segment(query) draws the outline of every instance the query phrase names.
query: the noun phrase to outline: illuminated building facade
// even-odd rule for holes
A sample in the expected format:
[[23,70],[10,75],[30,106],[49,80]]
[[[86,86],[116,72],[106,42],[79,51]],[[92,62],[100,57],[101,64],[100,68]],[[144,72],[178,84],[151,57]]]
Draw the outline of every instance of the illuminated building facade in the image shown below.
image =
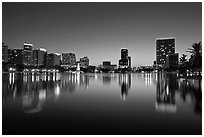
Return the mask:
[[166,68],[171,69],[177,69],[178,67],[178,55],[179,57],[178,53],[173,53],[175,54],[168,54],[166,57]]
[[8,45],[4,43],[2,43],[2,62],[8,62]]
[[109,61],[103,61],[103,69],[111,69],[111,62]]
[[67,65],[71,66],[76,65],[76,57],[74,53],[62,53],[62,65]]
[[88,67],[89,65],[89,58],[87,57],[82,57],[84,58],[80,58],[80,66],[84,68]]
[[32,50],[33,46],[31,43],[24,43],[23,56],[23,64],[27,66],[33,65],[33,48]]
[[37,49],[33,50],[33,65],[36,66],[46,66],[47,58],[47,53],[46,49],[42,48]]
[[175,38],[158,38],[156,41],[156,59],[157,65],[162,66],[164,66],[166,63],[166,56],[169,54],[171,54],[175,53]]
[[127,67],[131,68],[131,58],[132,57],[128,56],[128,49],[123,48],[122,50],[121,48],[121,59],[119,61],[119,67],[122,68],[129,68]]
[[8,58],[8,62],[13,65],[22,65],[23,63],[23,49],[9,49],[8,52],[9,53]]
[[56,53],[51,53],[47,55],[47,66],[50,67],[55,67],[60,66],[60,58],[61,58],[60,54]]

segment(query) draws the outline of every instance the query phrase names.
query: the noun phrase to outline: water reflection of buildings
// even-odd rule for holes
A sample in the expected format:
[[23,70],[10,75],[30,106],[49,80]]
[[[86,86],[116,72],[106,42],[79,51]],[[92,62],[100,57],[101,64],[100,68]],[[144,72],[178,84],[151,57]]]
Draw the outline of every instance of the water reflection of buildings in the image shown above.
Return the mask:
[[40,73],[24,73],[23,76],[23,81],[22,85],[23,85],[21,92],[22,92],[22,97],[23,111],[27,113],[33,113],[41,111],[45,101],[55,96],[55,86],[56,88],[58,84],[59,86],[60,81],[60,77],[59,73],[45,73],[47,72],[39,74]]
[[108,74],[105,73],[103,74],[102,74],[97,78],[102,78],[103,82],[103,84],[110,84],[111,82],[112,81],[117,80],[117,75],[113,73],[106,73]]
[[128,91],[131,87],[131,74],[130,73],[128,74],[119,74],[119,84],[121,87],[121,97],[124,101],[125,100],[128,94]]
[[175,75],[162,73],[154,73],[158,76],[155,77],[157,78],[156,81],[156,104],[155,106],[157,111],[164,112],[176,112],[177,110],[175,95],[177,93],[179,94],[181,99],[185,102],[187,97],[189,97],[190,101],[194,106],[194,112],[200,114],[202,113],[202,97],[201,80],[180,79],[177,79]]
[[158,80],[156,84],[156,105],[155,103],[156,109],[157,111],[166,112],[170,112],[175,113],[177,109],[175,102],[175,90],[176,90],[178,86],[177,82],[174,78],[170,76],[166,77],[162,76],[165,74],[161,73],[157,73],[157,76]]
[[67,92],[72,93],[76,90],[76,86],[83,87],[81,88],[88,89],[89,83],[89,77],[83,74],[75,73],[65,73],[62,75],[61,82],[61,87],[63,90],[63,91]]
[[11,100],[17,96],[18,97],[22,99],[22,101],[23,111],[27,113],[33,113],[41,111],[44,104],[48,99],[52,99],[57,100],[59,97],[61,93],[67,93],[73,92],[75,91],[75,87],[78,86],[82,87],[86,89],[88,86],[89,82],[89,78],[83,75],[77,76],[79,75],[74,74],[60,75],[60,73],[25,73],[21,74],[13,73],[8,73],[10,74],[5,74],[4,73],[5,77],[3,80],[3,103],[7,103],[6,102]]
[[139,77],[143,79],[145,83],[145,85],[147,85],[148,86],[153,84],[156,83],[157,77],[157,75],[155,75],[156,73],[149,72],[145,72],[143,73],[139,73],[138,76]]
[[178,80],[179,85],[177,86],[179,86],[179,90],[182,91],[180,95],[184,102],[188,101],[187,100],[187,98],[188,96],[191,102],[194,106],[194,112],[201,115],[202,113],[202,85],[201,87],[202,80],[197,80],[191,79],[185,80],[187,79],[182,79]]

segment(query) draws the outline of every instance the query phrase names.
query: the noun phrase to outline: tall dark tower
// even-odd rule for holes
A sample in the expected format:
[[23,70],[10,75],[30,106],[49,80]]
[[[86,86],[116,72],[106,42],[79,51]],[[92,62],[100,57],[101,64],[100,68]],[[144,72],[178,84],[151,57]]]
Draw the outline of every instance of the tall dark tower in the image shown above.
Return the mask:
[[2,43],[2,62],[8,62],[8,45],[4,43]]
[[23,56],[23,64],[27,66],[28,65],[33,65],[33,56],[32,58],[33,54],[33,48],[32,50],[33,46],[31,43],[24,43]]
[[128,49],[121,49],[121,59],[127,59],[128,55]]
[[175,38],[158,38],[156,41],[156,61],[157,65],[165,65],[166,63],[166,56],[169,54],[174,54],[175,52]]
[[121,50],[121,59],[119,61],[119,67],[122,68],[131,68],[131,58],[132,57],[128,56],[128,49],[124,48],[122,49]]

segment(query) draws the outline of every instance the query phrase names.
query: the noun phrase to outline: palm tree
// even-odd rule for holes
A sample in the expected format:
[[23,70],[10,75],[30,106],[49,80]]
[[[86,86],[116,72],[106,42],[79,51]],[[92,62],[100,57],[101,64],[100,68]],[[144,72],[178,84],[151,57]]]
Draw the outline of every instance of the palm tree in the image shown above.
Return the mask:
[[187,52],[191,53],[191,58],[190,56],[189,62],[191,66],[192,69],[201,68],[202,66],[202,46],[201,42],[197,42],[199,43],[193,43],[192,48],[188,48],[188,51]]
[[186,75],[186,71],[189,67],[188,62],[186,58],[187,55],[186,54],[182,54],[182,56],[178,59],[180,60],[179,63],[180,61],[179,68],[179,76],[181,74]]
[[187,62],[186,56],[188,56],[186,54],[182,54],[182,56],[180,58],[180,64],[185,64],[183,63]]

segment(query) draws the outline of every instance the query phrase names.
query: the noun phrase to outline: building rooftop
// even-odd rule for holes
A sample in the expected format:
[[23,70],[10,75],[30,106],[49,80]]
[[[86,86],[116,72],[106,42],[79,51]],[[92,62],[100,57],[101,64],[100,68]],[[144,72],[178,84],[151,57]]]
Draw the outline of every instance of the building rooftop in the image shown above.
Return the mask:
[[33,46],[33,44],[24,42],[24,45],[31,46]]
[[39,50],[46,52],[46,49],[44,48],[39,48]]
[[164,40],[171,39],[175,39],[175,37],[167,37],[165,38],[158,38],[155,40]]
[[55,55],[60,56],[60,54],[58,53],[54,53]]

